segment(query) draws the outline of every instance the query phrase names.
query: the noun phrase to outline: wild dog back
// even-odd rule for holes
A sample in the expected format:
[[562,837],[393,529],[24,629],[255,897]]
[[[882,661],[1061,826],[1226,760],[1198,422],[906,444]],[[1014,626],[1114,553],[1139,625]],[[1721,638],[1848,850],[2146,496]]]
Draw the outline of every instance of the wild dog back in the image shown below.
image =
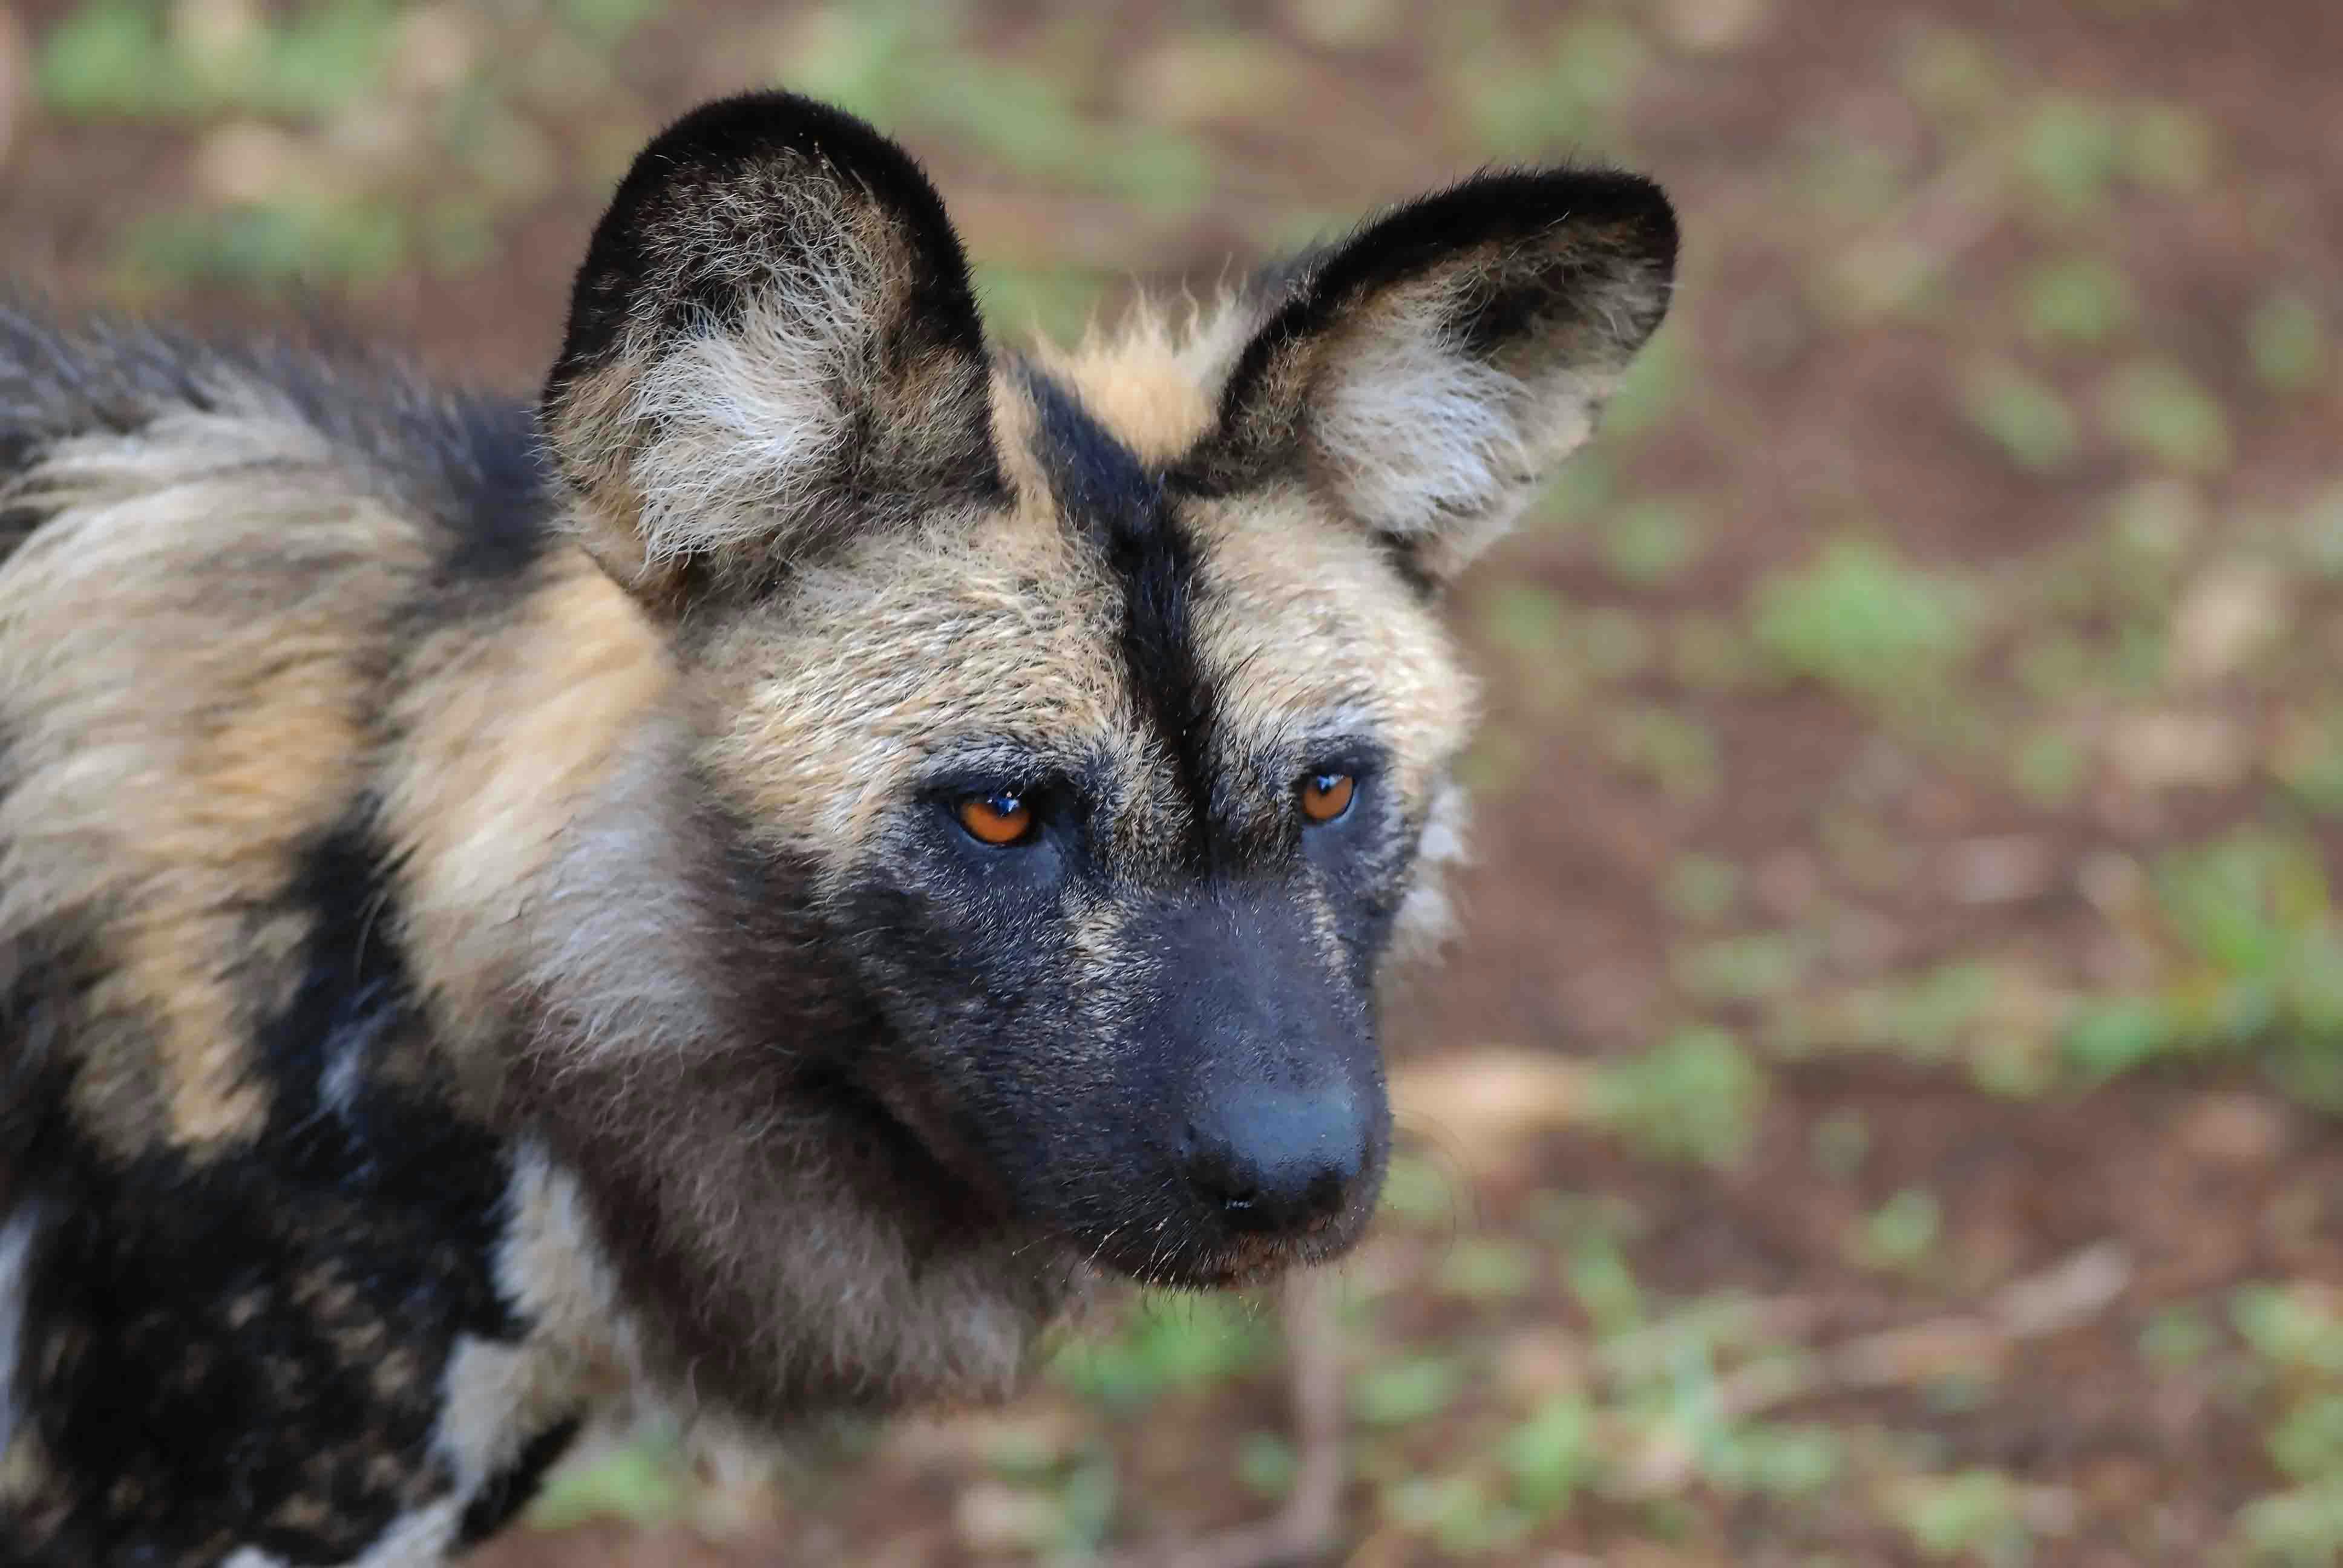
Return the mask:
[[1472,689],[1438,619],[1440,593],[1587,435],[1613,380],[1665,311],[1676,230],[1659,191],[1634,176],[1567,170],[1489,175],[1400,208],[1189,319],[1151,311],[1075,352],[989,342],[943,204],[902,151],[855,119],[769,94],[709,105],[647,148],[593,236],[539,409],[447,396],[359,360],[0,317],[0,1542],[37,1561],[427,1562],[498,1527],[582,1424],[643,1398],[753,1432],[822,1409],[994,1395],[1012,1387],[1038,1333],[1101,1271],[1182,1286],[1233,1284],[1341,1254],[1372,1211],[1388,1141],[1374,996],[1393,954],[1436,922]]

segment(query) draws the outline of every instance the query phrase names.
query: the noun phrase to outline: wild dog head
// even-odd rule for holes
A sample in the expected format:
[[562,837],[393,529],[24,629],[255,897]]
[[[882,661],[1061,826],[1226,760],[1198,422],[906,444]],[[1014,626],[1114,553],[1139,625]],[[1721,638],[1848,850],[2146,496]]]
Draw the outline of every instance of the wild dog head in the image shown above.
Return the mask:
[[1633,176],[1564,169],[1487,174],[1402,207],[1276,270],[1193,322],[1142,314],[1123,335],[1072,352],[990,346],[943,204],[904,152],[846,115],[775,94],[709,105],[643,153],[591,241],[542,417],[584,548],[667,633],[687,696],[682,759],[697,821],[721,845],[723,991],[734,1079],[789,1074],[856,1113],[824,1133],[901,1184],[889,1201],[1036,1238],[1151,1282],[1217,1286],[1338,1254],[1358,1236],[1380,1187],[1389,1127],[1373,1004],[1378,973],[1409,919],[1469,721],[1471,686],[1438,619],[1443,591],[1587,436],[1612,386],[1667,308],[1677,234],[1663,194]]

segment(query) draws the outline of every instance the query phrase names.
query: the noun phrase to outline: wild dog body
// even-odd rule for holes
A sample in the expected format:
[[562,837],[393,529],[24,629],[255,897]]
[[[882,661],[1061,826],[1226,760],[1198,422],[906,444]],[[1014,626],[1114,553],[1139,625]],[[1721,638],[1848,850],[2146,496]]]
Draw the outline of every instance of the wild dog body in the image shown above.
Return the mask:
[[711,105],[653,143],[598,228],[540,409],[454,398],[360,364],[0,318],[0,1557],[44,1563],[430,1563],[502,1524],[582,1424],[638,1396],[756,1431],[829,1409],[999,1395],[1096,1270],[1192,1287],[1243,1282],[1342,1252],[1373,1204],[1387,1134],[1373,996],[1393,949],[1433,910],[1471,688],[1437,622],[1437,594],[1586,435],[1612,380],[1664,312],[1675,230],[1658,192],[1625,176],[1493,175],[1399,211],[1177,328],[1146,314],[1114,341],[1018,356],[986,343],[943,208],[907,158],[857,121],[778,95]]

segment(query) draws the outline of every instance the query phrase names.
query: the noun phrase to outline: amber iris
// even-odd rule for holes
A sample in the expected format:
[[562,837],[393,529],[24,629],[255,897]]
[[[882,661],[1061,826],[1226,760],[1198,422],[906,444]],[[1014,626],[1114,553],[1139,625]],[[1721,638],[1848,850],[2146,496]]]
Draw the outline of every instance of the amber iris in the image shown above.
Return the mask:
[[980,841],[992,846],[1007,846],[1025,838],[1032,823],[1032,812],[1018,796],[1004,791],[964,799],[958,807],[958,818],[966,830]]
[[1323,773],[1305,777],[1301,785],[1300,799],[1304,816],[1313,823],[1330,822],[1341,817],[1349,809],[1355,792],[1355,779],[1349,774]]

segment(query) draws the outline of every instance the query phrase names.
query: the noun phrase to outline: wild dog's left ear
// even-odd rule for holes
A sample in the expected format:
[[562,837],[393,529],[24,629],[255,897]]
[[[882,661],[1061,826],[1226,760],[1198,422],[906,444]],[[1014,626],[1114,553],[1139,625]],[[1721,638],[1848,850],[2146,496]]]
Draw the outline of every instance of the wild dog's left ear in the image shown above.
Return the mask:
[[1352,235],[1287,266],[1257,307],[1264,319],[1235,359],[1221,391],[1218,424],[1187,462],[1187,476],[1203,489],[1222,492],[1298,478],[1393,548],[1413,576],[1443,583],[1505,529],[1559,462],[1585,440],[1621,373],[1666,314],[1678,246],[1674,213],[1656,185],[1624,173],[1555,170],[1484,175],[1396,209]]
[[790,94],[759,93],[718,101],[685,116],[641,152],[598,225],[576,281],[566,341],[543,394],[543,427],[556,464],[579,499],[582,541],[608,571],[653,608],[672,612],[711,587],[759,584],[844,530],[1003,491],[990,418],[986,347],[964,256],[940,197],[907,153],[858,118]]

